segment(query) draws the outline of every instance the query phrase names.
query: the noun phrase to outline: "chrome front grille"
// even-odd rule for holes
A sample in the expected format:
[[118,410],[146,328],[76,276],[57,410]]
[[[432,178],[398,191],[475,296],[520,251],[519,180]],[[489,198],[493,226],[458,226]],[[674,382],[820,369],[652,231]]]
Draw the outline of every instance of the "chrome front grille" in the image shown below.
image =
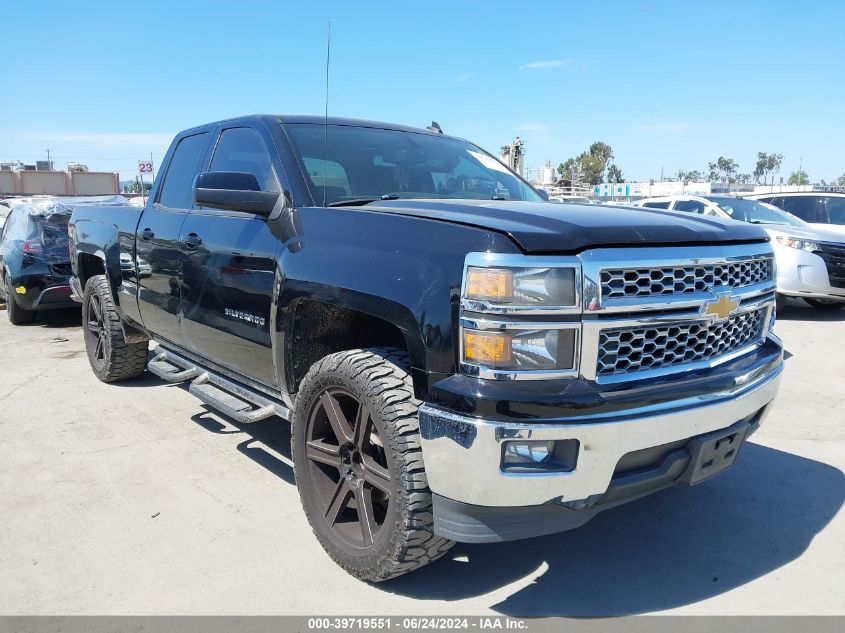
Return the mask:
[[768,309],[758,309],[751,312],[740,313],[720,322],[713,322],[698,320],[651,326],[601,330],[599,336],[596,376],[604,377],[648,370],[661,369],[678,365],[711,360],[739,349],[762,338]]
[[658,295],[687,294],[706,291],[718,287],[729,287],[737,289],[772,280],[774,276],[773,258],[757,258],[719,264],[632,268],[610,268],[601,271],[601,296],[607,298],[644,297]]

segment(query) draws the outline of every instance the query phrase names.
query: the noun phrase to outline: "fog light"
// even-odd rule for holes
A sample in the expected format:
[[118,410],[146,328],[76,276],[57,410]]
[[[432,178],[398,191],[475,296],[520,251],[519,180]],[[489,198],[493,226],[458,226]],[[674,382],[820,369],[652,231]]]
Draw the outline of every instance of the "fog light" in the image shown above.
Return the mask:
[[511,465],[529,463],[539,463],[551,461],[554,448],[554,441],[526,441],[524,442],[507,442],[505,446],[504,465]]
[[501,469],[508,472],[552,471],[567,472],[574,470],[577,462],[578,453],[580,444],[578,440],[562,440],[528,441],[517,440],[504,442]]

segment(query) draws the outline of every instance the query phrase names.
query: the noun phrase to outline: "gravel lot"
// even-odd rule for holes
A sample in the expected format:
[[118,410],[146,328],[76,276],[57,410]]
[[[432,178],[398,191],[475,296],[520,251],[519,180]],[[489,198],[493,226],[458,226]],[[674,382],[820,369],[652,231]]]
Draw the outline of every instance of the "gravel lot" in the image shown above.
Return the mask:
[[485,546],[456,545],[449,557],[412,575],[376,587],[358,582],[335,566],[318,546],[301,511],[290,462],[287,424],[272,420],[241,428],[209,411],[182,386],[165,384],[151,376],[118,385],[99,384],[87,365],[78,312],[54,313],[29,326],[12,327],[0,312],[0,614],[408,614],[605,615],[672,611],[702,614],[845,614],[845,475],[845,313],[824,314],[792,301],[776,327],[789,352],[781,393],[771,416],[743,451],[736,466],[717,479],[693,488],[676,488],[605,513],[577,531],[527,541]]

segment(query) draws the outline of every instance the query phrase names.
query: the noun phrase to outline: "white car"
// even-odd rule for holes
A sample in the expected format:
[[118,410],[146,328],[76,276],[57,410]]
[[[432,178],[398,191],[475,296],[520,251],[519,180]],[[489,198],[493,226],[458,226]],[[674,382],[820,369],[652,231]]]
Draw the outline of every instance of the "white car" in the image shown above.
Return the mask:
[[845,235],[845,193],[809,192],[801,192],[779,193],[771,193],[746,195],[742,198],[757,200],[774,205],[796,216],[815,227],[827,231],[832,231]]
[[10,205],[0,200],[0,231],[2,231],[2,227],[4,226],[6,219],[10,212]]
[[800,297],[815,308],[826,310],[845,308],[845,235],[835,232],[818,228],[773,205],[761,201],[727,196],[709,195],[705,196],[674,196],[647,198],[636,202],[634,206],[661,209],[674,212],[696,213],[758,224],[769,234],[775,251],[777,268],[778,305],[782,308],[785,296]]
[[593,204],[593,201],[589,198],[585,196],[571,195],[554,195],[549,197],[549,202],[563,203],[574,204]]

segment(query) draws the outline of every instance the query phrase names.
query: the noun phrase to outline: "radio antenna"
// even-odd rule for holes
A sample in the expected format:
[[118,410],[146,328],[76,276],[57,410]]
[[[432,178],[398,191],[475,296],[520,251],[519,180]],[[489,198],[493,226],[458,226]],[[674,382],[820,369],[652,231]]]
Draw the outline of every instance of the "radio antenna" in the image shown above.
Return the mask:
[[324,120],[324,169],[323,192],[323,207],[326,207],[327,177],[328,147],[328,114],[329,92],[329,79],[330,57],[331,31],[331,23],[329,19],[328,23],[327,36],[326,71],[325,109]]

